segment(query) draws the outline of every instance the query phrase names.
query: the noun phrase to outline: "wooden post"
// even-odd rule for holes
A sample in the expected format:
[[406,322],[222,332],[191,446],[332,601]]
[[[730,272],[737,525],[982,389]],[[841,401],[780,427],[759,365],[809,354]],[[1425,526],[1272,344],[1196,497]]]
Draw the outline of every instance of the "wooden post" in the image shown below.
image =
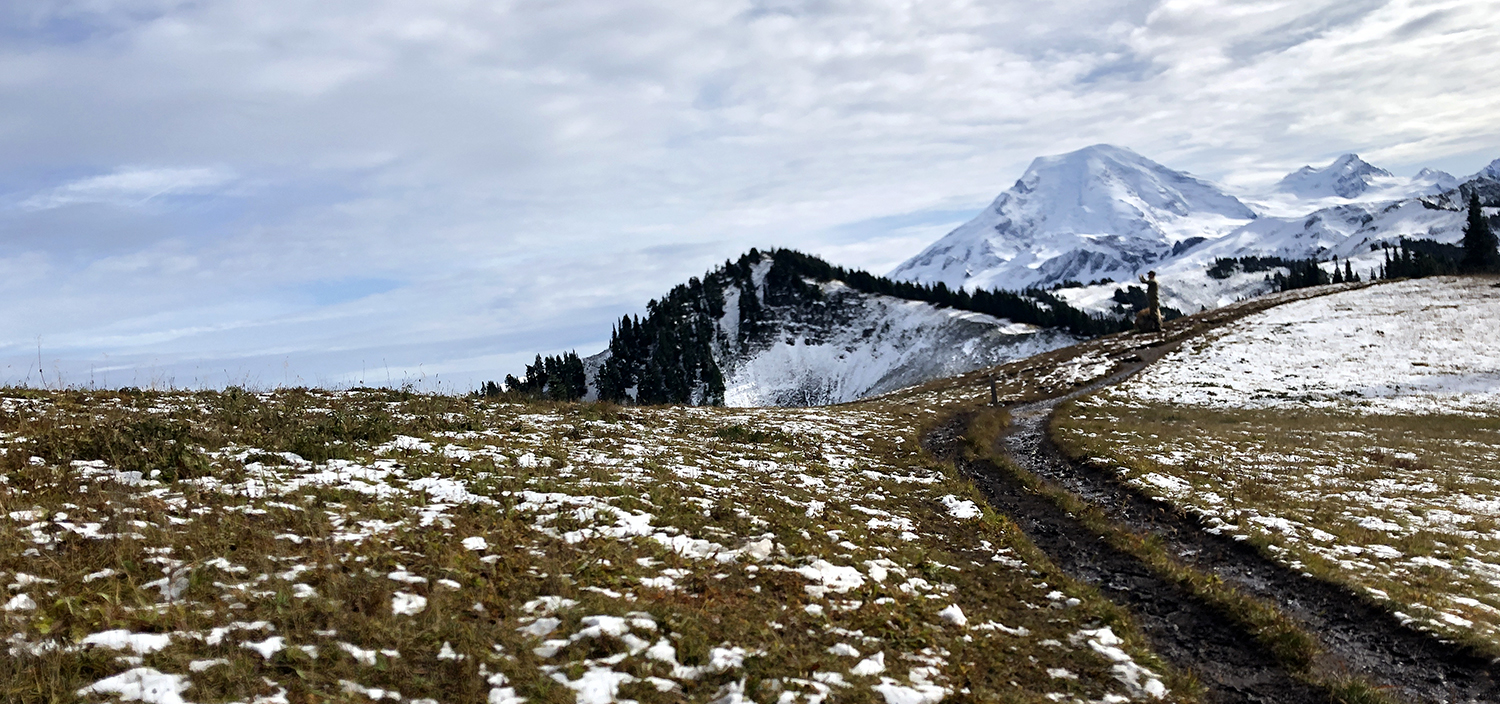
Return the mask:
[[997,378],[992,377],[990,383],[990,388],[991,396],[990,405],[993,406],[998,405],[998,385]]

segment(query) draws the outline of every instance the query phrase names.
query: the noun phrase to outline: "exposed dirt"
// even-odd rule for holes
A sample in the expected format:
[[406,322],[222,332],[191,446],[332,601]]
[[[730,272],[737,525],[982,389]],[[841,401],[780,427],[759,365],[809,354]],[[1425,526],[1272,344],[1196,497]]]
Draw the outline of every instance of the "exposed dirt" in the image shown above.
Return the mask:
[[[1500,702],[1496,664],[1473,652],[1400,624],[1393,615],[1342,587],[1297,573],[1263,556],[1252,546],[1209,533],[1194,519],[1121,483],[1114,475],[1064,456],[1048,438],[1048,425],[1059,402],[1119,382],[1154,361],[1188,337],[1239,316],[1223,315],[1166,345],[1139,349],[1132,361],[1107,379],[1065,396],[1011,407],[1012,425],[997,442],[1020,468],[1100,508],[1113,520],[1131,530],[1156,534],[1181,561],[1276,605],[1319,639],[1326,655],[1314,666],[1322,675],[1354,674],[1401,699],[1424,702]],[[1182,588],[1158,577],[1136,557],[1114,548],[1047,497],[1030,491],[1010,472],[987,461],[962,460],[956,448],[969,419],[962,416],[936,428],[924,441],[935,455],[953,460],[980,485],[996,510],[1012,517],[1031,539],[1068,573],[1098,587],[1105,596],[1131,611],[1162,656],[1199,677],[1211,702],[1326,702],[1329,695],[1295,678],[1246,632]]]

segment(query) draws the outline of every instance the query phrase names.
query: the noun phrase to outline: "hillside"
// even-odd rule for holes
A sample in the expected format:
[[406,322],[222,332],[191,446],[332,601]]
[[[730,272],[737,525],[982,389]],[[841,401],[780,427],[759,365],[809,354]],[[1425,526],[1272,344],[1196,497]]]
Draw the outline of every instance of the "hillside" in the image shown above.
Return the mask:
[[[1119,320],[1084,314],[1045,293],[968,292],[899,282],[833,266],[817,258],[781,248],[768,252],[752,251],[649,302],[646,317],[625,317],[614,329],[608,350],[583,361],[578,385],[586,389],[585,398],[638,403],[680,403],[740,406],[811,406],[846,402],[1069,345],[1081,338],[1119,329]],[[547,390],[553,387],[533,367],[527,378],[509,383],[512,388]]]

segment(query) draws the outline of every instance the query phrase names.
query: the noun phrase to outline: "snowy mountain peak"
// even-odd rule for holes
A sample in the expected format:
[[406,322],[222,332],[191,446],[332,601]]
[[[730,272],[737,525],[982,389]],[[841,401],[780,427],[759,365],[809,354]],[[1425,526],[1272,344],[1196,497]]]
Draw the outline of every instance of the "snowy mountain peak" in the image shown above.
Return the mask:
[[[1422,168],[1413,178],[1414,181],[1428,182],[1437,184],[1448,183],[1452,183],[1456,186],[1457,179],[1449,173],[1440,170],[1436,170],[1429,168]],[[1497,160],[1497,164],[1492,164],[1492,167],[1496,167],[1500,160]]]
[[1121,279],[1171,253],[1174,247],[1197,238],[1212,238],[1257,217],[1249,208],[1214,185],[1166,167],[1125,148],[1102,143],[1065,154],[1036,158],[1016,183],[978,215],[891,272],[892,278],[975,288],[1019,289],[1070,280]]
[[1382,265],[1381,245],[1408,239],[1454,243],[1461,238],[1467,197],[1474,192],[1488,208],[1500,202],[1500,158],[1461,183],[1450,174],[1427,168],[1410,177],[1394,175],[1348,153],[1321,167],[1307,166],[1283,178],[1276,191],[1244,195],[1255,210],[1211,184],[1173,170],[1122,147],[1097,145],[1070,153],[1035,159],[1020,180],[979,214],[891,272],[891,278],[976,290],[1058,286],[1053,294],[1080,309],[1103,313],[1129,294],[1122,289],[1148,270],[1157,270],[1164,304],[1183,310],[1214,307],[1269,290],[1271,273],[1261,261],[1242,269],[1233,260],[1247,258],[1292,260],[1341,258],[1363,276]]
[[1473,178],[1484,178],[1492,180],[1500,180],[1500,159],[1496,159],[1478,172]]
[[1392,177],[1392,173],[1363,161],[1356,154],[1350,153],[1339,157],[1328,166],[1320,168],[1305,166],[1286,176],[1278,183],[1276,190],[1303,198],[1323,198],[1336,196],[1346,198],[1355,198],[1370,188],[1374,179]]
[[1253,213],[1235,198],[1223,193],[1212,185],[1166,167],[1128,149],[1100,143],[1063,155],[1046,156],[1035,159],[1010,192],[1001,195],[997,202],[1011,194],[1031,202],[1050,201],[1046,204],[1063,206],[1044,213],[1054,225],[1082,233],[1096,233],[1108,230],[1107,218],[1113,215],[1129,215],[1133,208],[1144,214],[1161,210],[1164,217],[1206,212],[1237,218],[1254,218]]

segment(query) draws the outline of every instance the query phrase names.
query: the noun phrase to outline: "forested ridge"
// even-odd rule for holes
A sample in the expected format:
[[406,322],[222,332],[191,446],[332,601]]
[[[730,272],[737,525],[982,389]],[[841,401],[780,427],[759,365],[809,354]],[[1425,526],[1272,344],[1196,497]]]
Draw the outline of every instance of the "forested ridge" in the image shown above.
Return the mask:
[[[1081,312],[1045,290],[1030,290],[1023,292],[954,290],[941,283],[934,285],[897,281],[865,272],[832,265],[819,258],[789,249],[751,250],[735,261],[728,261],[700,279],[696,277],[670,290],[663,298],[648,302],[646,316],[625,315],[613,327],[607,355],[594,382],[600,400],[646,404],[679,403],[722,405],[726,383],[715,354],[733,343],[736,349],[752,344],[769,332],[778,308],[816,306],[824,296],[819,284],[837,280],[857,291],[981,313],[1041,327],[1065,329],[1083,338],[1122,330],[1120,319]],[[574,382],[581,367],[566,356],[538,358],[523,379],[507,377],[506,390],[550,398],[580,398],[587,392]],[[731,299],[735,300],[737,322],[732,342],[719,327]],[[762,281],[756,285],[756,265],[769,261]],[[485,387],[498,394],[499,385]]]

